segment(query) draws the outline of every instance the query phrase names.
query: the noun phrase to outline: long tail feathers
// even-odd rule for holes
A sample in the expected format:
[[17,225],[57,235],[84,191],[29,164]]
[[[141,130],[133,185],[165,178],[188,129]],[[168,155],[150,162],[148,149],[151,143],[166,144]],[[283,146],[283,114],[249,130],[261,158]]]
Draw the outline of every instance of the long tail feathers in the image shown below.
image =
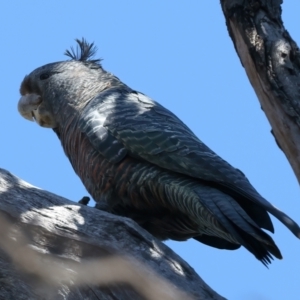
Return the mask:
[[[255,205],[266,210],[267,211],[275,217],[287,227],[296,237],[300,239],[300,228],[298,224],[283,212],[274,206],[269,202],[257,193],[255,189],[250,186],[247,190],[238,190],[238,193],[250,202],[251,202]],[[231,188],[236,190],[236,187],[231,187]],[[227,187],[229,187],[228,184]]]
[[265,207],[268,212],[270,213],[286,226],[296,237],[300,239],[300,228],[298,224],[283,212],[274,206],[272,204],[268,203],[269,205]]
[[[236,241],[238,243],[242,245],[255,255],[255,257],[261,261],[266,266],[270,263],[273,258],[272,255],[280,259],[282,258],[280,251],[271,237],[260,228],[248,215],[232,197],[222,192],[211,187],[203,187],[200,192],[195,191],[204,207],[209,210],[226,232],[228,232]],[[195,238],[197,239],[201,241],[201,238]],[[202,190],[205,189],[205,192]]]

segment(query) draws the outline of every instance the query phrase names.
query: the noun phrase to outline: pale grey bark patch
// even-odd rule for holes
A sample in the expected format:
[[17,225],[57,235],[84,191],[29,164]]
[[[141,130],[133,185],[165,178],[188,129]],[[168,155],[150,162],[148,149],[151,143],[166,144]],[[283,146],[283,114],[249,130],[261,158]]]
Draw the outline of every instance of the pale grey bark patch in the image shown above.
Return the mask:
[[[0,299],[72,299],[144,299],[128,284],[108,284],[100,287],[86,282],[80,285],[74,283],[71,276],[81,264],[92,259],[109,258],[115,255],[128,258],[127,262],[136,270],[146,267],[144,274],[148,274],[150,281],[153,271],[163,279],[170,283],[163,286],[166,299],[176,299],[174,295],[179,299],[182,291],[194,299],[224,299],[205,284],[192,268],[169,248],[140,227],[130,219],[119,217],[93,208],[78,204],[43,190],[37,188],[16,177],[0,168],[0,214],[10,220],[11,226],[8,230],[9,238],[2,239],[2,246],[8,251],[5,243],[16,243],[16,247],[22,245],[17,241],[25,237],[24,250],[18,250],[22,258],[0,252]],[[53,278],[48,282],[42,279],[35,272],[35,268],[41,264],[45,263],[45,272],[52,268],[56,270],[65,269],[70,273],[70,278]],[[28,248],[37,255],[37,264],[27,264],[26,271],[11,261],[12,257],[15,261],[19,259],[30,259],[25,255]],[[48,264],[54,256],[52,263]],[[141,278],[141,283],[145,279]]]

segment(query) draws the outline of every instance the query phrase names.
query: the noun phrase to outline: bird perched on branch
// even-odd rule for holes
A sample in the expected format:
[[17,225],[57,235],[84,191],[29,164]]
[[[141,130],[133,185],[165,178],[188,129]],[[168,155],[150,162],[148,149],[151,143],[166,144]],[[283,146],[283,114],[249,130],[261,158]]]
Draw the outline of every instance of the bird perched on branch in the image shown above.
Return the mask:
[[88,191],[101,208],[115,214],[132,218],[141,226],[161,240],[171,239],[180,241],[193,238],[205,244],[222,249],[237,249],[242,245],[266,265],[275,257],[282,258],[280,251],[272,239],[262,228],[274,232],[269,213],[276,217],[300,239],[300,228],[294,221],[263,198],[252,186],[243,173],[226,162],[206,146],[186,125],[167,109],[143,94],[130,88],[112,74],[104,70],[99,59],[92,59],[97,49],[83,39],[77,40],[78,46],[77,51],[72,48],[65,53],[71,60],[48,64],[36,69],[24,78],[20,90],[22,96],[18,104],[18,110],[23,117],[29,120],[34,120],[42,127],[52,128],[56,133],[71,164]]

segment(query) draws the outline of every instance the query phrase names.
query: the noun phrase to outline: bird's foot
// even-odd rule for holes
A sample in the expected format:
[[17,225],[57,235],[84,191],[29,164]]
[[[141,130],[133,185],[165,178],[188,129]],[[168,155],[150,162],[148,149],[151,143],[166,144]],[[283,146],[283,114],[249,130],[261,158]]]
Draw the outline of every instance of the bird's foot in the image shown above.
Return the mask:
[[79,203],[87,206],[90,200],[90,198],[86,196],[82,197],[82,199],[77,202]]

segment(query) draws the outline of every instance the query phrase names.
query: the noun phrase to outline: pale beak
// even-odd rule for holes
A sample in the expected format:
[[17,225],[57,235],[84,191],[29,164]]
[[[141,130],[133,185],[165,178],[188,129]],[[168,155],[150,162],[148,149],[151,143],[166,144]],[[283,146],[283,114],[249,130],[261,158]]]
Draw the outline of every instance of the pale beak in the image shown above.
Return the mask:
[[33,111],[36,110],[42,101],[41,97],[38,95],[33,93],[31,94],[27,94],[21,97],[18,103],[18,110],[21,115],[26,119],[32,121],[34,121],[34,116]]

